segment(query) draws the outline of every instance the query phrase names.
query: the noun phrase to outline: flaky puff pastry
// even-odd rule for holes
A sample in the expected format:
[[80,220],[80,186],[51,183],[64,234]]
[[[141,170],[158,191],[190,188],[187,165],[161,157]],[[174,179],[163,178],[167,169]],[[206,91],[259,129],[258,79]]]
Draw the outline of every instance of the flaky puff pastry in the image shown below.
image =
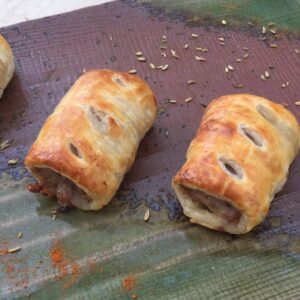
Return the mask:
[[286,109],[280,105],[263,98],[246,94],[238,94],[220,97],[210,103],[205,112],[197,132],[188,149],[186,156],[186,161],[173,179],[173,187],[183,208],[185,215],[189,217],[190,221],[210,228],[235,234],[240,234],[248,232],[265,218],[274,195],[281,190],[286,181],[290,164],[298,153],[300,140],[300,131],[298,123],[294,116]]
[[9,45],[2,35],[0,35],[0,97],[1,99],[4,90],[8,84],[12,77],[15,68],[14,59],[13,53]]
[[85,210],[98,210],[110,201],[119,187],[125,174],[133,164],[139,143],[146,133],[153,125],[156,115],[156,103],[154,95],[146,83],[136,76],[120,72],[108,70],[94,70],[86,73],[77,80],[45,122],[36,140],[26,156],[25,164],[42,185],[44,192],[51,196],[56,196],[62,202],[67,201],[77,208]]

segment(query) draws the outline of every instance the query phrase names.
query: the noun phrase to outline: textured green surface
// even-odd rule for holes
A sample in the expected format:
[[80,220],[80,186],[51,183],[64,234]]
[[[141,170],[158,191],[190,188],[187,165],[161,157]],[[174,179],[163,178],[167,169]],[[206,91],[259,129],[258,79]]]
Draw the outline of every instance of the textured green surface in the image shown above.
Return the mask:
[[[9,299],[18,295],[26,298],[31,293],[31,299],[130,299],[132,294],[138,295],[138,299],[262,299],[275,296],[279,299],[297,299],[300,295],[298,285],[300,273],[300,261],[296,258],[299,254],[300,244],[297,238],[279,233],[276,224],[262,235],[254,233],[239,237],[233,237],[227,234],[217,233],[183,222],[172,222],[167,219],[164,212],[158,213],[152,212],[149,224],[143,221],[145,207],[139,207],[135,214],[128,214],[128,208],[115,200],[99,213],[85,213],[77,211],[70,214],[60,215],[53,221],[50,213],[55,207],[55,203],[24,191],[24,182],[16,183],[7,177],[1,180],[2,192],[0,200],[1,238],[5,237],[11,247],[22,245],[22,250],[18,253],[0,257],[1,264],[0,281],[0,296]],[[59,242],[70,264],[76,262],[79,268],[78,277],[67,289],[63,287],[71,281],[71,274],[59,280],[55,277],[57,271],[50,265],[49,250],[53,244]],[[127,275],[133,275],[137,281],[136,288],[125,292],[120,283]],[[6,271],[9,264],[13,265],[21,271],[13,280]],[[16,239],[16,233],[23,231],[22,239]],[[93,261],[94,267],[91,272],[88,261]],[[10,288],[18,289],[12,295]],[[37,271],[36,266],[41,266]]]
[[209,22],[214,21],[219,22],[223,19],[233,23],[247,26],[247,22],[250,21],[259,26],[266,25],[271,22],[276,22],[276,27],[298,34],[300,31],[300,24],[299,20],[300,16],[300,2],[295,0],[187,0],[183,1],[179,0],[138,0],[137,3],[148,3],[153,7],[162,8],[165,12],[170,13],[173,11],[177,11],[178,15],[187,15],[187,20],[193,23],[193,21],[197,22],[201,18],[209,18]]

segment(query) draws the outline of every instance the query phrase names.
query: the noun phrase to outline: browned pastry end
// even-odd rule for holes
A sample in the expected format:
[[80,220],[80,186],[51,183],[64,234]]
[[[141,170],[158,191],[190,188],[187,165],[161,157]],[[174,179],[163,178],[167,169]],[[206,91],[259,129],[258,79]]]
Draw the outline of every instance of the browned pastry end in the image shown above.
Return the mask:
[[0,99],[2,95],[4,90],[13,76],[14,68],[15,68],[14,59],[13,53],[9,45],[2,35],[0,35]]
[[248,232],[265,218],[274,195],[281,190],[287,179],[289,167],[298,152],[300,144],[300,130],[298,122],[292,114],[285,108],[264,98],[246,94],[235,94],[221,97],[211,102],[206,110],[196,134],[187,151],[186,161],[173,179],[173,187],[183,207],[185,215],[189,217],[190,221],[210,228],[235,234],[240,234]]

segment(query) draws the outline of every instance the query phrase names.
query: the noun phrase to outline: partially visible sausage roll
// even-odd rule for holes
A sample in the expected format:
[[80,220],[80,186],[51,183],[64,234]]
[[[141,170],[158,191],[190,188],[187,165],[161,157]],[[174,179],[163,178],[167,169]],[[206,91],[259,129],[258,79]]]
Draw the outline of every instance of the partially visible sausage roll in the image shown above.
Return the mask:
[[83,210],[98,210],[110,201],[119,187],[125,174],[133,164],[139,143],[146,133],[153,125],[156,115],[156,103],[154,95],[146,83],[134,75],[108,70],[94,70],[86,73],[79,78],[57,106],[54,111],[45,122],[36,140],[26,156],[25,163],[27,167],[38,180],[44,192],[50,196],[56,196],[60,204],[66,206],[73,206]]
[[4,90],[8,84],[11,79],[12,78],[15,66],[14,61],[14,57],[11,49],[9,45],[2,35],[0,35],[0,97],[1,99]]
[[298,153],[300,142],[300,131],[298,122],[292,114],[280,105],[263,98],[251,95],[243,94],[224,96],[212,101],[208,107],[203,117],[199,128],[187,151],[186,161],[173,179],[173,187],[183,208],[184,214],[189,217],[190,221],[210,228],[235,234],[240,234],[248,232],[265,218],[274,195],[281,190],[286,181],[290,164]]

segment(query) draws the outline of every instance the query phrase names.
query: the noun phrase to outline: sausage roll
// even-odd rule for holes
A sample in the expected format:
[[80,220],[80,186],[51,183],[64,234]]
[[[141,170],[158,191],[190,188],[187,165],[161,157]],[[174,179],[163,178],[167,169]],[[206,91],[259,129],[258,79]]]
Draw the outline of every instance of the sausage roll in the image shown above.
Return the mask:
[[4,90],[8,84],[12,77],[14,70],[15,67],[13,54],[11,49],[9,45],[2,35],[0,35],[0,99],[2,95]]
[[300,131],[298,122],[290,112],[280,105],[263,98],[246,94],[237,94],[220,97],[209,104],[203,117],[198,130],[187,151],[186,161],[173,179],[173,187],[182,206],[185,215],[189,217],[190,221],[216,230],[228,232],[234,234],[240,234],[248,232],[265,218],[274,195],[281,190],[286,181],[290,164],[298,153],[300,142]]
[[156,103],[155,98],[148,85],[136,76],[124,73],[108,70],[94,70],[86,73],[77,80],[45,122],[36,140],[26,156],[25,164],[41,185],[43,192],[50,196],[56,196],[59,203],[64,206],[73,206],[83,210],[98,210],[110,201],[119,187],[125,174],[133,164],[139,143],[146,133],[153,125],[156,115]]

